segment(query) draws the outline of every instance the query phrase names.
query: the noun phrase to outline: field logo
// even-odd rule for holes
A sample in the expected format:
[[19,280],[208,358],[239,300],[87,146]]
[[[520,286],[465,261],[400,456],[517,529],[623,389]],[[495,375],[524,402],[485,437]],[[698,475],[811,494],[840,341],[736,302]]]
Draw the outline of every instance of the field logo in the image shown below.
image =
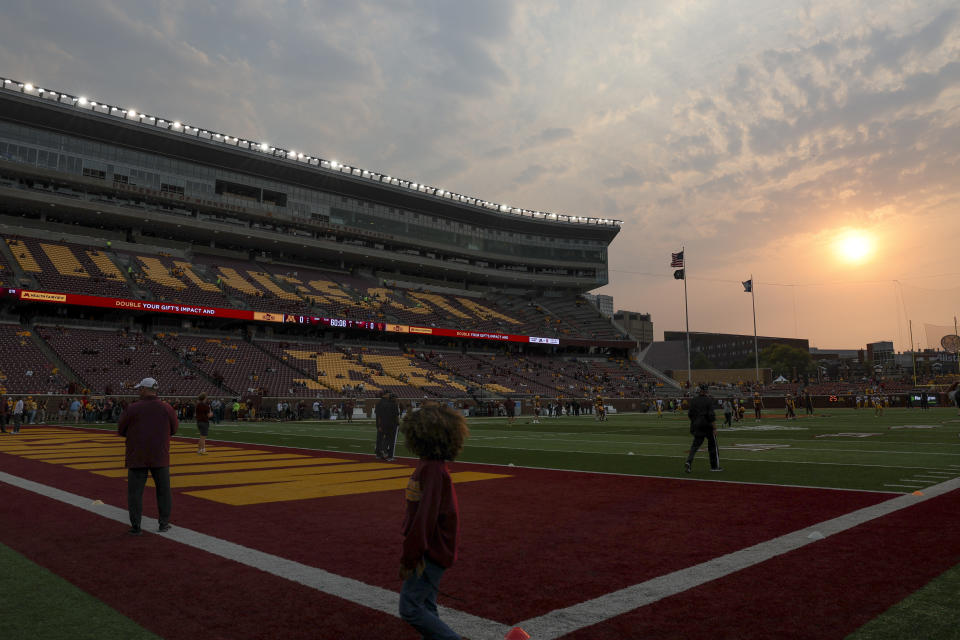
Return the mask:
[[760,425],[748,425],[725,428],[719,428],[718,431],[728,432],[735,431],[791,431],[808,430],[808,427],[777,425],[769,424],[771,425],[762,424]]
[[907,429],[935,429],[939,425],[901,425],[899,426],[891,426],[888,428],[892,430]]
[[721,446],[720,449],[750,451],[754,452],[771,450],[776,449],[790,448],[790,445],[786,444],[756,443],[757,444],[739,443],[732,446]]
[[835,437],[840,437],[863,438],[882,435],[881,433],[872,433],[850,432],[844,433],[820,434],[815,436],[816,438]]

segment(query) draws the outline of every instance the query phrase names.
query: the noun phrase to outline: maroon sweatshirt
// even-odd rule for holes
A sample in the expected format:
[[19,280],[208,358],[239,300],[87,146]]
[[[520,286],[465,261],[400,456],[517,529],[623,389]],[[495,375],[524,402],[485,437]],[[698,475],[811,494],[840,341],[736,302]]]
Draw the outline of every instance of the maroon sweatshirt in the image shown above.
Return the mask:
[[176,433],[179,425],[176,413],[170,405],[155,396],[150,396],[128,405],[119,418],[118,427],[118,435],[126,437],[126,468],[153,467],[170,467],[170,436]]
[[420,459],[406,489],[406,511],[403,526],[404,537],[401,564],[408,569],[414,569],[425,554],[434,562],[442,567],[449,568],[455,562],[459,536],[459,512],[455,490],[445,461]]

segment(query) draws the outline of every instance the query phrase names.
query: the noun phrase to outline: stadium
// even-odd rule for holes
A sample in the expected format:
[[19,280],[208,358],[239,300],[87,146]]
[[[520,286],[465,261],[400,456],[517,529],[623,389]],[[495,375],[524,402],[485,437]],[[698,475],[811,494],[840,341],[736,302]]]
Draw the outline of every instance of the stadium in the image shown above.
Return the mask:
[[[450,469],[463,509],[462,555],[441,586],[441,615],[466,638],[947,638],[960,553],[955,523],[960,471],[960,421],[946,394],[957,376],[932,377],[921,387],[901,380],[846,382],[712,380],[712,397],[758,411],[720,429],[723,475],[707,475],[701,452],[692,475],[683,474],[689,436],[685,410],[696,389],[683,383],[682,362],[659,367],[648,335],[633,335],[584,295],[608,283],[608,254],[620,230],[620,220],[518,208],[276,146],[161,116],[0,77],[0,338],[4,423],[21,400],[16,436],[0,439],[1,524],[9,591],[49,592],[66,604],[3,616],[0,635],[10,638],[415,638],[397,613],[400,496],[417,461],[398,443],[396,461],[373,458],[374,408],[382,394],[393,394],[407,412],[435,402],[467,415],[473,436]],[[116,421],[149,376],[182,422],[171,447],[174,529],[168,534],[124,539],[126,476]],[[196,458],[194,406],[200,393],[218,401],[207,458]],[[138,591],[144,578],[121,570],[135,559],[172,603]],[[809,396],[809,413],[787,421],[784,406]],[[860,407],[859,395],[875,397],[876,411]],[[919,389],[925,408],[906,408]],[[147,520],[157,513],[147,490]]]

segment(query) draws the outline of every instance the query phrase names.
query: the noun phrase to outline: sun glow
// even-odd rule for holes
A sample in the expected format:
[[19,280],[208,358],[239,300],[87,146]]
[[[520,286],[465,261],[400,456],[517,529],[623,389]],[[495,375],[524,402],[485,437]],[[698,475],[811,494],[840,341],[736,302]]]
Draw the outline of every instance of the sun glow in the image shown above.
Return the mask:
[[869,235],[861,231],[849,231],[838,238],[836,242],[835,247],[838,256],[843,260],[852,263],[861,263],[866,261],[870,257],[873,252],[873,240]]

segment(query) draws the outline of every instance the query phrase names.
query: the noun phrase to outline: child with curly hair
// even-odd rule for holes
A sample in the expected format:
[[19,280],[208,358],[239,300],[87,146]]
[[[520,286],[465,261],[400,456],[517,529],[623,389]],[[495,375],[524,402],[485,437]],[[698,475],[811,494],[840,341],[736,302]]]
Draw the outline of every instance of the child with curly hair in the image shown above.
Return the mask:
[[439,619],[437,611],[438,584],[443,574],[455,562],[459,535],[459,513],[456,495],[447,465],[447,460],[454,460],[461,452],[469,431],[462,415],[445,405],[429,404],[407,414],[400,427],[408,448],[420,458],[406,489],[406,508],[403,530],[404,537],[399,575],[403,581],[399,606],[400,617],[413,626],[424,638],[440,640],[462,640],[460,636]]

